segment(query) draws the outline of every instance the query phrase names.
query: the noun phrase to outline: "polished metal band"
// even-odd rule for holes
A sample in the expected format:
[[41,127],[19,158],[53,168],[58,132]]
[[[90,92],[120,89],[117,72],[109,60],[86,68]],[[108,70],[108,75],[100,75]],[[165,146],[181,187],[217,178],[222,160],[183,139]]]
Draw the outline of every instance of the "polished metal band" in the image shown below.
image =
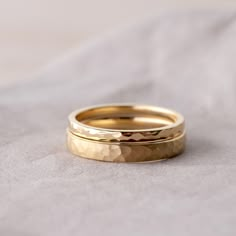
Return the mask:
[[74,111],[69,117],[69,125],[67,133],[68,137],[68,147],[71,152],[82,157],[104,161],[121,162],[130,162],[151,161],[165,159],[175,156],[184,150],[185,140],[184,118],[179,114],[173,111],[166,109],[152,106],[138,105],[105,105]]

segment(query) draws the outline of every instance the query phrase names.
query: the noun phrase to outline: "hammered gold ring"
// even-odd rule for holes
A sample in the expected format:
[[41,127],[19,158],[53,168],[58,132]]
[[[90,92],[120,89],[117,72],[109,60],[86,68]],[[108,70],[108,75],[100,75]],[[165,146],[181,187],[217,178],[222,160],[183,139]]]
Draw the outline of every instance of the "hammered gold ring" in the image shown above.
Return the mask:
[[143,105],[126,105],[103,105],[74,111],[69,116],[69,126],[67,130],[67,141],[68,149],[74,154],[86,158],[104,161],[117,162],[139,162],[161,160],[173,157],[183,152],[185,145],[185,132],[184,119],[182,115],[174,111],[167,109],[153,106]]

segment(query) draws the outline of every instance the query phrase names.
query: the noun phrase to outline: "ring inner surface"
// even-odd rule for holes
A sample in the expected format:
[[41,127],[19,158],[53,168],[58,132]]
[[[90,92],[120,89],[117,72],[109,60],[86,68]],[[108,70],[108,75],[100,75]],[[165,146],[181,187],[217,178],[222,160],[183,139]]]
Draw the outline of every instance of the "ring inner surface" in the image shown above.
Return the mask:
[[93,127],[109,129],[122,130],[150,129],[154,128],[158,128],[170,125],[176,122],[177,118],[173,113],[165,111],[161,109],[155,108],[149,108],[142,106],[104,106],[106,107],[101,107],[87,110],[80,113],[75,118],[80,122]]

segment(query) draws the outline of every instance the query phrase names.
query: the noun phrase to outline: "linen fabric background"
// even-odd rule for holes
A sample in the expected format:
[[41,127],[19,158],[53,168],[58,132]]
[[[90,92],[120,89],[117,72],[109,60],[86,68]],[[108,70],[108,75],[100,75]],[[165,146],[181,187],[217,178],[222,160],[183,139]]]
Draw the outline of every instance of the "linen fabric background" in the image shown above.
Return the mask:
[[[108,35],[89,43],[51,64],[35,79],[0,91],[0,235],[6,236],[97,235],[179,235],[234,236],[236,232],[236,103],[236,12],[205,11],[197,12],[164,14],[148,21]],[[75,109],[91,105],[114,102],[132,102],[152,104],[174,109],[182,113],[186,119],[188,140],[186,152],[180,156],[166,161],[147,164],[126,164],[106,163],[88,160],[74,156],[67,151],[65,143],[65,131],[67,124],[67,115]]]

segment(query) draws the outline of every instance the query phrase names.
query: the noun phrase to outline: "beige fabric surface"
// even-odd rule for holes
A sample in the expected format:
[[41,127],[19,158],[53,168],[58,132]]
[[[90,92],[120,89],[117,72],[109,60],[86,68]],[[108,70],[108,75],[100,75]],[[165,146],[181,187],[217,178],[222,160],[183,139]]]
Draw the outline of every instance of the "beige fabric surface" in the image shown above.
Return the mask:
[[[80,50],[75,50],[51,65],[35,80],[0,91],[0,235],[8,236],[71,235],[175,235],[234,236],[236,232],[236,140],[236,69],[235,65],[236,51],[236,16],[234,12],[212,12],[170,13],[118,33],[113,33],[86,45]],[[68,152],[65,145],[65,129],[67,125],[67,115],[74,109],[96,104],[112,102],[138,102],[169,107],[183,113],[186,119],[188,134],[187,150],[183,155],[167,161],[147,164],[119,164],[98,162],[75,157]]]

